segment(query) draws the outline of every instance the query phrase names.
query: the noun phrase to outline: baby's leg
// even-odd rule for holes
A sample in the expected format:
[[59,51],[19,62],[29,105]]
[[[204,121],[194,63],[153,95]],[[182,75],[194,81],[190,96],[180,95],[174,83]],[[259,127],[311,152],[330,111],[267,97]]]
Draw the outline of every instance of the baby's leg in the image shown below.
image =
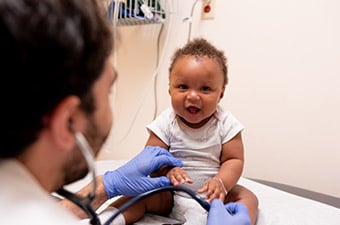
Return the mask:
[[243,186],[239,185],[235,185],[228,193],[226,198],[226,202],[241,202],[245,204],[247,206],[251,221],[251,224],[254,225],[256,224],[256,222],[258,211],[258,200],[255,194],[248,189]]
[[[145,213],[152,213],[164,216],[170,213],[172,209],[173,203],[173,197],[171,192],[161,192],[156,194],[151,195],[139,201],[130,207],[122,213],[124,217],[127,224],[131,224],[143,218]],[[123,196],[112,203],[111,206],[118,208],[132,198]]]

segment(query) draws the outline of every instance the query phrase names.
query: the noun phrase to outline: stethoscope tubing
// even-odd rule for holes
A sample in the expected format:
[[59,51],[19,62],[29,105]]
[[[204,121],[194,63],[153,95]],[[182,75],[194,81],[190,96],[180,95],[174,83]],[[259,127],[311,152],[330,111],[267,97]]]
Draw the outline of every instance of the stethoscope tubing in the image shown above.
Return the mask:
[[[196,193],[186,188],[179,186],[164,186],[166,187],[162,187],[151,190],[134,197],[120,207],[103,225],[110,225],[110,224],[117,216],[142,199],[143,199],[149,196],[160,192],[173,191],[180,191],[184,192],[189,195],[201,205],[205,210],[209,211],[210,209],[210,204],[203,198]],[[233,214],[229,209],[225,209],[232,215]]]

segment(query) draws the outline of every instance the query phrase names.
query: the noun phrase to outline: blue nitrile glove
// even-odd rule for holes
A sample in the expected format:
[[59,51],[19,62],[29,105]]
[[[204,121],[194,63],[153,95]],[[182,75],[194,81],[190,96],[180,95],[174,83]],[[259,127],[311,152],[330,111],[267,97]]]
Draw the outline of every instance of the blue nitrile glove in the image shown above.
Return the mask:
[[113,171],[109,171],[104,174],[103,179],[104,186],[108,199],[119,195],[134,196],[151,190],[157,188],[170,185],[171,183],[169,179],[164,176],[152,178],[148,176],[153,172],[157,171],[160,167],[164,165],[173,166],[177,166],[182,167],[183,163],[178,159],[174,157],[166,150],[160,147],[151,146],[147,146],[144,150],[124,165],[117,169]]
[[[232,202],[225,205],[223,205],[222,201],[219,199],[214,199],[211,204],[209,212],[207,221],[207,225],[250,225],[250,217],[248,213],[248,211],[246,207],[243,203],[236,203]],[[232,216],[226,209],[227,207],[233,214]]]

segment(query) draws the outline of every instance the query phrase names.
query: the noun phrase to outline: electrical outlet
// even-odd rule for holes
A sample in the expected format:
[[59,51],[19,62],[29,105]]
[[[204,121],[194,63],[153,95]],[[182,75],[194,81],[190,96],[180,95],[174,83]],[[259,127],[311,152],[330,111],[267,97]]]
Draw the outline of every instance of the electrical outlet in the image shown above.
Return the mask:
[[207,20],[214,19],[215,15],[215,0],[202,0],[202,4],[201,19],[203,20]]

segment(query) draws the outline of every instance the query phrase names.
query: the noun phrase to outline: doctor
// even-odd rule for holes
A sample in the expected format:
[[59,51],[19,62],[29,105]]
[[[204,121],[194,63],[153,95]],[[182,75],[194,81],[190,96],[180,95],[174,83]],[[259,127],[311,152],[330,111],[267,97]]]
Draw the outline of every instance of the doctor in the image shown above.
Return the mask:
[[[109,95],[117,75],[112,66],[111,53],[113,45],[111,29],[98,5],[96,0],[0,0],[0,55],[2,87],[1,92],[1,134],[2,144],[0,154],[0,211],[2,224],[79,224],[78,217],[58,204],[50,194],[68,184],[85,176],[91,168],[88,152],[96,156],[107,136],[112,124],[112,116]],[[122,194],[127,195],[135,195],[170,183],[166,177],[151,178],[147,175],[156,170],[162,165],[181,166],[180,162],[163,149],[148,146],[142,153],[120,168],[97,177],[95,182],[81,190],[79,194],[88,195],[96,182],[95,196],[91,204],[95,209],[110,197]],[[218,225],[227,224],[244,225],[249,224],[249,217],[244,205],[232,204],[225,207],[218,199],[212,203],[208,218],[208,225]],[[234,213],[234,217],[228,214],[224,207],[230,208]],[[68,210],[74,211],[71,205]]]

